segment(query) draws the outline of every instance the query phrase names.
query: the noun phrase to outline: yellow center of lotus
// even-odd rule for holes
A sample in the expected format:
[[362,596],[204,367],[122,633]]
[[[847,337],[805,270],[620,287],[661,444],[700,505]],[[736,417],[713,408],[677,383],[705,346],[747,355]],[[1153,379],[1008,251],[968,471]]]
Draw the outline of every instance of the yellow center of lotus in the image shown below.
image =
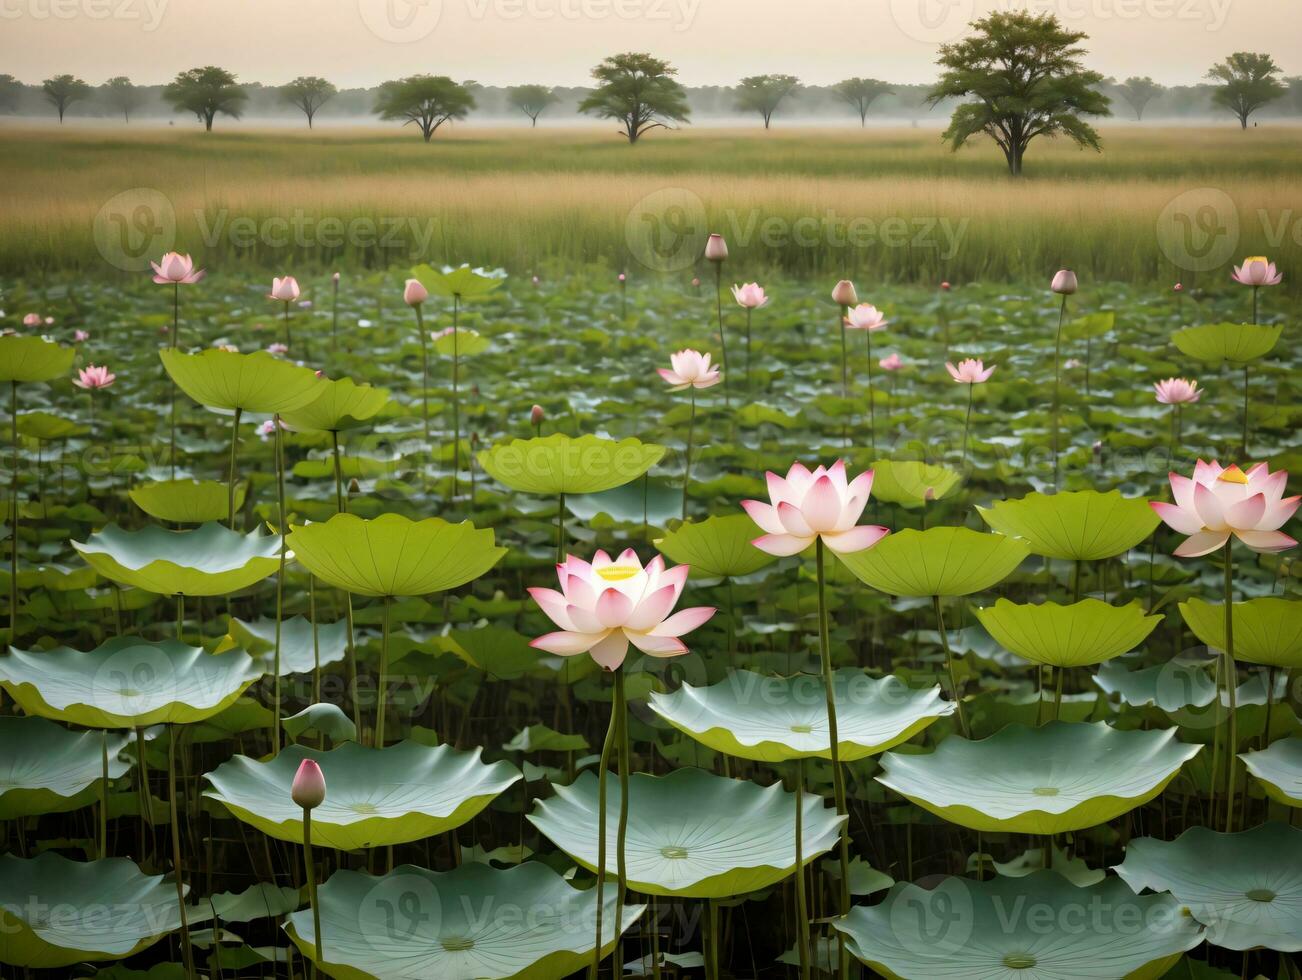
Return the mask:
[[1229,483],[1244,484],[1248,484],[1248,479],[1245,473],[1235,464],[1226,469],[1218,476],[1218,480]]
[[609,565],[596,570],[598,575],[604,580],[610,582],[624,581],[633,577],[640,571],[636,566],[628,565]]

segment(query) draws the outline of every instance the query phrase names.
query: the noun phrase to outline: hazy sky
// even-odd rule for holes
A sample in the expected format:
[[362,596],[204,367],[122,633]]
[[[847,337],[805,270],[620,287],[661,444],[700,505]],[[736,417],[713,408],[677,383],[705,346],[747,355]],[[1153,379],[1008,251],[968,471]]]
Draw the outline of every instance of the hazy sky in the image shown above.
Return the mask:
[[931,81],[937,44],[960,35],[968,20],[994,9],[1049,11],[1090,36],[1088,65],[1106,75],[1148,74],[1170,85],[1197,82],[1212,62],[1235,50],[1270,52],[1289,75],[1302,73],[1302,4],[1295,0],[309,0],[0,0],[0,69],[30,83],[67,70],[95,82],[124,73],[140,84],[167,81],[180,69],[211,62],[232,69],[244,80],[279,84],[300,73],[325,75],[342,87],[370,85],[401,75],[425,71],[488,84],[537,83],[586,85],[589,68],[610,52],[646,50],[675,63],[685,84],[731,84],[746,73],[789,72],[814,85],[854,74],[902,82]]

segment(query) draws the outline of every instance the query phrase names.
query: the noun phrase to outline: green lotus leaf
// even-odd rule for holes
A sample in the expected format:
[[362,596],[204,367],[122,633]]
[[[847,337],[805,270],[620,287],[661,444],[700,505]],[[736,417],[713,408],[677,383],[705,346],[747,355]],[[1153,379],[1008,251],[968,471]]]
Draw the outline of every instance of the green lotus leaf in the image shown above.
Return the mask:
[[[1302,601],[1271,597],[1262,597],[1233,604],[1234,657],[1240,661],[1285,668],[1302,668]],[[1225,646],[1224,605],[1209,603],[1197,598],[1191,598],[1178,604],[1181,614],[1192,632],[1208,647],[1223,651]]]
[[917,461],[877,460],[872,465],[873,473],[872,496],[879,501],[895,504],[908,508],[920,508],[927,502],[929,490],[933,501],[943,498],[959,483],[960,474],[947,466],[928,464]]
[[[1083,858],[1072,856],[1062,848],[1050,846],[1049,869],[1079,887],[1096,884],[1106,878],[1106,871],[1102,869],[1091,869]],[[1020,878],[1045,869],[1046,846],[1033,846],[1007,862],[992,861],[997,873],[1007,877]],[[972,862],[969,858],[969,871],[972,867]]]
[[1242,753],[1240,757],[1248,769],[1272,798],[1290,807],[1302,807],[1302,738],[1291,737],[1277,740],[1264,750]]
[[454,630],[445,636],[436,638],[435,644],[452,653],[464,662],[497,680],[513,680],[539,669],[542,662],[538,650],[531,646],[529,638],[513,630],[494,626],[488,626],[476,629]]
[[356,724],[343,711],[338,705],[331,703],[319,703],[311,705],[299,712],[282,720],[282,727],[291,740],[297,739],[306,732],[313,732],[327,737],[335,744],[356,740],[357,736]]
[[480,452],[477,457],[482,468],[497,481],[516,491],[548,495],[594,493],[621,486],[641,476],[661,459],[666,447],[629,438],[618,442],[590,435],[574,438],[559,432],[549,436],[514,440],[498,444]]
[[[698,768],[680,768],[662,777],[635,772],[630,779],[626,863],[629,887],[645,894],[702,898],[731,897],[766,888],[788,877],[796,869],[793,829],[796,796],[776,784],[766,787],[718,776]],[[556,797],[538,801],[529,819],[537,829],[586,869],[595,872],[598,861],[598,779],[592,772],[584,772],[571,786],[556,786]],[[806,865],[837,843],[843,820],[815,794],[803,795],[803,860]],[[607,793],[607,826],[617,827],[620,793]],[[607,868],[612,876],[617,865],[616,833],[607,834]]]
[[[347,644],[347,623],[345,619],[334,623],[317,623],[314,634],[312,621],[300,616],[295,616],[281,621],[280,671],[282,676],[313,673],[318,663],[324,667],[344,660]],[[263,655],[263,665],[268,673],[272,672],[276,621],[272,619],[262,619],[252,622],[246,622],[232,617],[228,625],[228,633],[218,645],[218,652],[234,647],[240,647],[252,655]]]
[[18,418],[18,431],[21,436],[40,442],[46,442],[68,438],[73,435],[83,435],[89,432],[88,428],[74,419],[39,411],[21,413]]
[[491,273],[464,264],[457,267],[445,267],[439,270],[426,263],[413,267],[410,274],[424,285],[430,294],[447,298],[456,297],[463,300],[477,299],[498,289],[504,282],[504,275]]
[[348,378],[335,379],[319,379],[319,394],[306,404],[282,413],[282,418],[290,428],[300,431],[340,432],[365,425],[388,404],[389,393],[386,389],[357,384]]
[[776,558],[754,547],[751,543],[760,533],[753,520],[745,514],[711,517],[700,523],[688,522],[655,541],[656,548],[675,563],[690,565],[698,577],[736,577],[750,574],[774,562]]
[[303,904],[298,888],[278,887],[266,882],[259,882],[239,893],[225,892],[212,895],[200,904],[210,906],[214,916],[224,924],[250,922],[265,918],[277,918],[299,908]]
[[1148,616],[1137,600],[1119,608],[1091,597],[1070,605],[1047,602],[1040,604],[1017,604],[1005,599],[998,599],[994,606],[973,610],[979,621],[1001,646],[1026,660],[1058,667],[1079,667],[1100,663],[1128,652],[1143,642],[1162,620],[1160,615]]
[[670,521],[682,517],[683,488],[670,486],[659,480],[644,478],[599,493],[568,495],[565,508],[582,521],[590,523],[600,514],[607,514],[613,521],[631,524],[645,523],[658,528],[667,527]]
[[436,334],[433,347],[439,355],[450,357],[454,356],[461,357],[477,355],[487,350],[490,346],[489,340],[474,330],[462,327],[456,329],[455,341],[450,329]]
[[976,977],[1027,980],[1157,980],[1204,937],[1198,923],[1183,913],[1178,902],[1167,895],[1137,896],[1115,877],[1081,888],[1054,872],[1042,870],[1021,878],[997,877],[986,882],[950,876],[930,890],[908,883],[897,883],[878,906],[853,908],[843,921],[833,920],[833,927],[846,937],[846,947],[855,958],[890,980],[969,980]]
[[1114,328],[1116,316],[1115,311],[1099,311],[1075,318],[1064,326],[1064,335],[1073,338],[1098,338],[1106,335]]
[[0,720],[0,820],[10,820],[21,817],[74,810],[97,801],[100,796],[103,768],[103,753],[107,751],[109,779],[117,779],[131,768],[117,756],[127,743],[127,736],[88,732],[76,733],[38,716],[2,716]]
[[1185,657],[1177,657],[1158,665],[1131,670],[1121,661],[1105,662],[1093,677],[1098,687],[1108,694],[1117,696],[1122,703],[1134,707],[1154,706],[1169,714],[1192,708],[1203,708],[1212,704],[1216,697],[1216,687],[1204,661]]
[[974,531],[968,528],[938,526],[922,531],[907,529],[888,535],[871,548],[848,554],[837,553],[837,558],[860,580],[874,589],[895,596],[962,596],[988,589],[1010,575],[1028,554],[1026,545],[1014,538]]
[[[650,708],[672,725],[712,749],[733,756],[771,763],[810,757],[830,759],[825,687],[820,676],[807,674],[784,677],[768,676],[748,670],[734,670],[721,682],[698,689],[687,683],[671,694],[650,693]],[[833,675],[837,702],[839,759],[848,763],[874,755],[907,740],[939,718],[954,713],[954,703],[941,699],[938,687],[914,690],[893,675],[875,679],[854,668],[844,668]]]
[[9,335],[0,337],[0,383],[15,382],[46,382],[65,376],[70,370],[76,355],[75,348],[66,348],[38,337]]
[[263,536],[256,529],[245,536],[214,521],[193,529],[174,532],[154,525],[130,532],[112,524],[90,535],[86,542],[71,542],[87,563],[106,579],[158,594],[197,596],[225,595],[253,585],[277,571],[279,538],[273,535]]
[[180,926],[176,887],[159,876],[144,875],[134,863],[124,858],[112,858],[86,863],[73,861],[50,850],[28,860],[10,854],[0,855],[0,963],[42,969],[63,968],[80,962],[122,959],[144,949]]
[[349,514],[337,514],[324,523],[292,525],[288,543],[300,563],[324,582],[355,594],[378,596],[419,596],[454,588],[485,574],[508,551],[495,545],[492,529],[477,529],[467,520],[454,525],[436,517],[415,521],[391,512],[369,520]]
[[1223,322],[1183,328],[1172,333],[1172,341],[1182,353],[1197,360],[1210,363],[1232,362],[1238,364],[1246,363],[1264,356],[1274,348],[1282,333],[1283,325],[1269,326]]
[[66,647],[27,651],[14,649],[0,658],[0,682],[25,712],[90,728],[132,728],[164,723],[184,724],[201,721],[231,706],[248,687],[263,675],[259,664],[239,649],[216,655],[171,639],[152,642],[133,635],[112,638],[90,652],[82,652]]
[[944,739],[933,753],[922,755],[887,754],[881,758],[885,772],[876,779],[914,803],[951,822],[974,830],[1047,835],[1097,826],[1153,799],[1201,748],[1176,741],[1176,729],[1161,731],[1117,730],[1104,723],[1053,722],[1037,728],[1014,724],[979,742],[956,737]]
[[1002,500],[988,508],[976,507],[986,522],[994,531],[1026,540],[1033,554],[1059,559],[1096,560],[1118,556],[1146,539],[1161,521],[1144,498],[1125,498],[1116,489],[1105,493],[1089,490],[1051,494],[1032,493],[1019,500]]
[[507,762],[482,763],[479,750],[463,751],[444,745],[432,747],[406,740],[380,750],[349,742],[325,752],[300,745],[290,746],[265,763],[237,755],[205,776],[212,788],[204,794],[222,803],[236,817],[277,839],[302,843],[302,809],[291,800],[288,790],[300,762],[307,757],[318,761],[328,788],[325,801],[312,812],[312,841],[318,845],[349,850],[398,844],[438,834],[466,823],[521,777],[518,771]]
[[[439,873],[403,864],[380,878],[348,870],[336,872],[318,891],[325,953],[317,954],[312,909],[293,912],[284,928],[299,949],[337,980],[392,980],[399,977],[467,980],[563,980],[591,963],[595,928],[596,890],[578,891],[547,866],[532,861],[503,871],[470,861],[453,870]],[[604,889],[602,956],[613,950],[619,934],[633,926],[646,906],[626,905],[617,916],[615,888]]]
[[189,355],[171,347],[158,351],[165,369],[177,386],[196,402],[210,408],[231,411],[238,410],[262,414],[285,413],[305,406],[318,396],[322,382],[311,369],[297,365],[262,351],[249,354],[237,353],[213,348]]
[[1302,829],[1271,821],[1240,833],[1224,834],[1202,827],[1191,827],[1172,842],[1146,837],[1130,841],[1124,861],[1115,870],[1134,891],[1168,892],[1206,926],[1208,943],[1235,951],[1262,947],[1288,953],[1302,950],[1302,855]]
[[[130,489],[129,496],[140,509],[155,519],[181,524],[199,524],[227,519],[228,513],[228,489],[226,484],[213,481],[178,479],[141,484]],[[239,511],[245,499],[246,486],[241,482],[235,486],[235,510]]]

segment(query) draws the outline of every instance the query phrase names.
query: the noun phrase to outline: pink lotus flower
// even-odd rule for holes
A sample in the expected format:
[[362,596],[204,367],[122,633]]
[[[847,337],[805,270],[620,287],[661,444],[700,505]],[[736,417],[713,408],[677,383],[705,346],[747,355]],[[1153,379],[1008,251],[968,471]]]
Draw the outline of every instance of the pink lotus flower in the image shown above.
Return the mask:
[[182,255],[176,252],[167,252],[157,263],[151,262],[154,273],[153,281],[158,284],[195,284],[204,278],[206,272],[201,269],[195,270],[192,258],[188,255]]
[[295,278],[289,275],[283,278],[273,277],[273,286],[268,298],[285,302],[291,302],[297,299],[301,293]]
[[1176,282],[1173,286],[1173,291],[1178,293],[1183,291],[1183,286],[1181,282]]
[[81,329],[76,329],[74,333],[74,341],[79,343],[89,340],[90,336],[88,331]]
[[268,345],[267,352],[273,355],[280,356],[287,354],[289,349],[284,343],[276,342]]
[[1196,557],[1210,553],[1225,545],[1232,535],[1256,552],[1279,552],[1295,546],[1297,541],[1279,530],[1297,509],[1302,497],[1282,498],[1288,475],[1283,469],[1270,473],[1265,462],[1253,466],[1245,474],[1236,464],[1224,469],[1216,462],[1208,463],[1198,459],[1192,479],[1171,472],[1169,477],[1175,504],[1153,501],[1149,504],[1169,527],[1188,537],[1173,553],[1181,557]]
[[403,296],[404,302],[409,306],[417,306],[424,302],[429,296],[427,289],[416,278],[406,280]]
[[890,323],[876,307],[868,303],[863,303],[855,306],[847,311],[845,322],[847,328],[874,331],[883,329]]
[[40,315],[36,313],[29,313],[24,316],[22,322],[24,326],[31,327],[41,326],[42,322],[42,319]]
[[699,277],[693,277],[691,284],[694,287],[699,287],[701,283]]
[[1153,383],[1157,402],[1164,404],[1174,404],[1196,402],[1200,399],[1202,392],[1198,390],[1196,381],[1179,378],[1170,378]]
[[622,284],[626,282],[626,275],[623,273],[619,273],[617,279],[617,281]]
[[940,284],[940,289],[943,291],[950,291],[952,285],[947,281],[942,281]]
[[532,425],[537,426],[541,424],[545,418],[545,412],[541,405],[535,403],[530,410],[530,421]]
[[666,570],[662,556],[657,555],[644,568],[634,550],[628,548],[613,561],[605,551],[597,551],[591,563],[570,555],[557,568],[561,591],[543,588],[529,588],[529,594],[560,630],[533,639],[530,646],[565,657],[587,652],[605,670],[614,670],[623,663],[630,643],[652,657],[674,657],[688,652],[680,637],[707,622],[717,611],[711,607],[692,607],[669,616],[681,594],[690,569],[686,564]]
[[698,389],[708,388],[720,382],[721,376],[719,368],[711,364],[711,355],[690,349],[686,349],[671,354],[671,369],[657,369],[662,378],[672,386],[670,390],[676,391],[691,387]]
[[967,358],[961,361],[957,367],[952,363],[946,362],[946,368],[955,382],[973,384],[986,382],[993,373],[995,365],[985,368],[982,359]]
[[311,759],[303,759],[293,779],[291,787],[291,798],[296,804],[305,809],[312,809],[320,805],[326,799],[326,785],[324,776],[317,762]]
[[332,283],[337,284],[340,280],[340,273],[336,271],[332,275]]
[[842,280],[837,283],[832,292],[832,301],[838,305],[845,307],[852,307],[858,304],[857,294],[853,283],[848,280]]
[[755,309],[766,305],[769,300],[763,288],[758,284],[753,282],[738,286],[734,284],[731,288],[736,301],[742,308]]
[[96,366],[91,364],[78,371],[78,378],[72,383],[81,388],[87,390],[95,390],[110,387],[114,382],[117,376],[105,366]]
[[1245,259],[1242,265],[1234,267],[1232,278],[1242,284],[1257,287],[1278,285],[1282,280],[1282,274],[1277,272],[1275,264],[1263,256],[1253,256]]
[[873,470],[867,470],[848,483],[843,459],[838,461],[829,470],[820,465],[812,472],[799,462],[793,463],[785,478],[769,471],[766,475],[771,503],[752,500],[742,500],[742,507],[765,534],[753,541],[753,545],[766,553],[779,556],[795,555],[819,538],[832,550],[841,553],[852,553],[869,548],[889,532],[886,527],[856,524],[868,501],[873,481]]
[[902,368],[903,362],[898,353],[893,353],[879,360],[879,366],[886,371],[896,371]]
[[708,261],[715,262],[722,262],[728,258],[728,249],[725,241],[721,234],[710,234],[705,247],[704,256]]
[[1051,283],[1052,292],[1064,295],[1074,294],[1078,288],[1078,281],[1075,273],[1070,270],[1064,269],[1058,271],[1054,276]]
[[[260,423],[257,429],[257,433],[262,441],[268,441],[275,435],[276,429],[276,422],[272,419],[268,419]],[[279,426],[282,431],[287,431],[288,429],[283,420],[280,420]]]

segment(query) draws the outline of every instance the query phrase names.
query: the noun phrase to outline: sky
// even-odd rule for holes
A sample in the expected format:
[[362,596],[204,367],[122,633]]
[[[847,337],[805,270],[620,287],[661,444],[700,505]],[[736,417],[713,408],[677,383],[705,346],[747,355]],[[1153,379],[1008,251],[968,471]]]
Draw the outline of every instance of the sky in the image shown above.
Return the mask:
[[95,83],[123,73],[139,84],[163,83],[185,68],[217,63],[247,81],[280,84],[299,74],[324,75],[340,87],[367,86],[412,73],[442,74],[487,85],[538,83],[573,86],[588,84],[590,68],[617,51],[646,51],[673,62],[685,85],[731,85],[744,75],[784,71],[809,84],[827,84],[855,74],[901,83],[931,82],[938,45],[961,36],[968,21],[994,10],[1020,9],[1055,13],[1066,25],[1089,34],[1087,66],[1110,76],[1150,75],[1163,84],[1196,84],[1212,63],[1237,50],[1271,53],[1288,75],[1302,74],[1302,4],[1295,0],[0,0],[0,69],[30,83],[68,71]]

